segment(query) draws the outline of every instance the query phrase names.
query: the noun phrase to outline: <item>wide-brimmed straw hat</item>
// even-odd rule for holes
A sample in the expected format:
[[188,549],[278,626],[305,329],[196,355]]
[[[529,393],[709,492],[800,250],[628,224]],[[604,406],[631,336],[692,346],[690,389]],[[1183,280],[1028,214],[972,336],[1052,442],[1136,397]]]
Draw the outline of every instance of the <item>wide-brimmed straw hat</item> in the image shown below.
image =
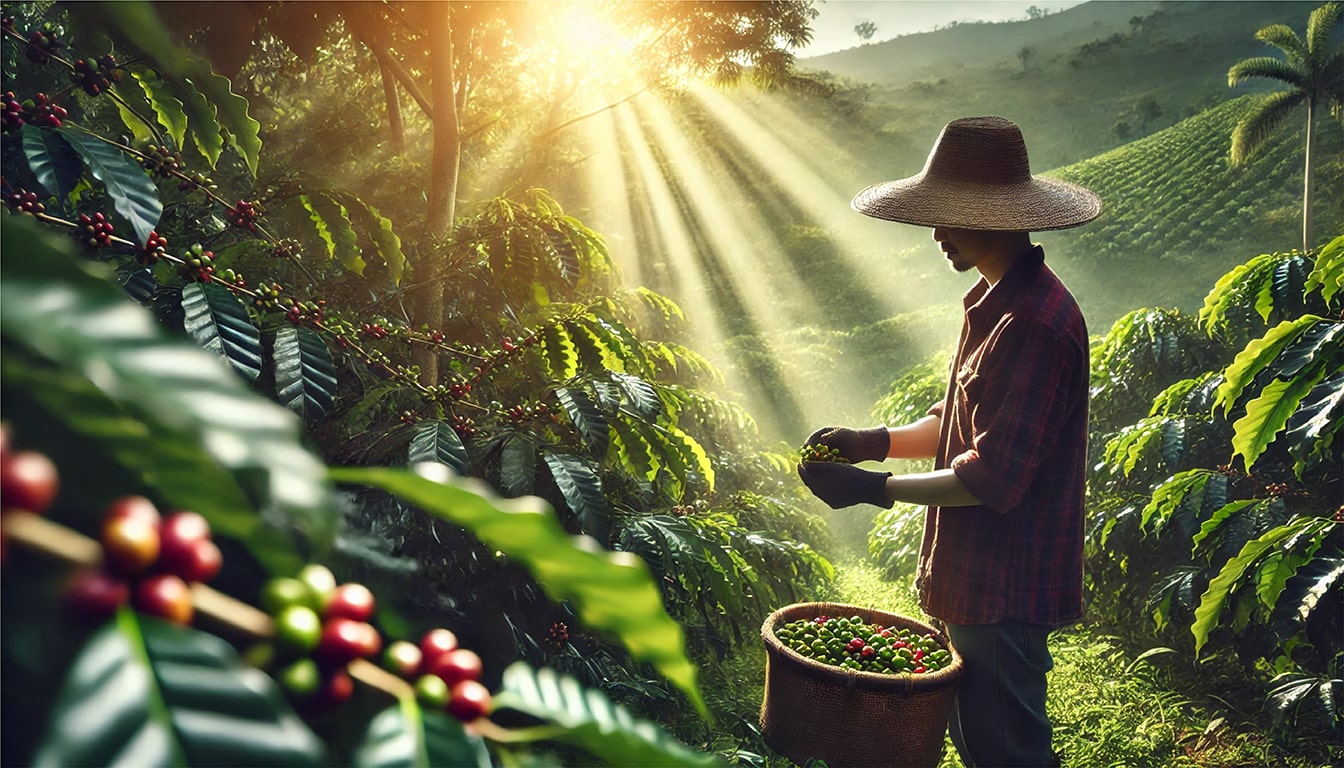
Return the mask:
[[1037,231],[1069,228],[1089,222],[1099,216],[1102,204],[1096,194],[1076,184],[1031,175],[1025,143],[1018,125],[1001,117],[986,116],[956,119],[945,126],[920,173],[908,178],[875,184],[861,191],[852,201],[852,208],[875,218],[922,226],[994,231]]

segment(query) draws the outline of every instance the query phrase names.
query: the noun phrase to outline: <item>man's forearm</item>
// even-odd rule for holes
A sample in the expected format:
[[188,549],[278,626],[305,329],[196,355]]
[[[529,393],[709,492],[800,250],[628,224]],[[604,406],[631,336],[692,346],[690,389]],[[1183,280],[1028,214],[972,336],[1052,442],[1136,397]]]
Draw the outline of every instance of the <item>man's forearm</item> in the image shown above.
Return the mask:
[[974,506],[982,504],[964,485],[951,468],[924,473],[893,475],[886,479],[885,489],[887,499],[891,501],[937,506]]
[[913,423],[889,429],[890,445],[887,458],[910,459],[924,459],[933,458],[937,450],[940,427],[940,419],[936,416],[927,416]]

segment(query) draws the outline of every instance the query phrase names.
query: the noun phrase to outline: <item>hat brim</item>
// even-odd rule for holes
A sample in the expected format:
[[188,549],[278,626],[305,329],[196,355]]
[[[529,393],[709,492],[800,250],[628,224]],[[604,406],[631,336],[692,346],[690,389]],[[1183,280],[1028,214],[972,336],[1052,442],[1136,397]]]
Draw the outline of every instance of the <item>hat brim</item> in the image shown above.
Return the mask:
[[920,226],[995,231],[1039,231],[1071,228],[1091,221],[1101,214],[1101,202],[1098,196],[1083,187],[1056,179],[1032,177],[1015,184],[997,185],[933,178],[922,173],[909,178],[875,184],[859,192],[851,203],[852,209],[876,218]]

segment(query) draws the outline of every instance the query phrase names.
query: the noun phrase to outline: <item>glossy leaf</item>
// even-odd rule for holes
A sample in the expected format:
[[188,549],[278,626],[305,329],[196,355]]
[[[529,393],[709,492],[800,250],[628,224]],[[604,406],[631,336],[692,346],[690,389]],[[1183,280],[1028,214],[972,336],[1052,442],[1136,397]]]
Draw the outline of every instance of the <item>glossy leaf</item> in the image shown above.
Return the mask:
[[395,232],[391,221],[381,215],[377,209],[350,195],[342,195],[339,201],[343,206],[351,221],[359,225],[373,244],[388,271],[394,285],[399,285],[406,266],[406,258],[401,248],[401,241]]
[[1313,377],[1301,376],[1286,380],[1276,378],[1267,385],[1256,398],[1247,403],[1245,415],[1233,424],[1234,434],[1232,440],[1233,454],[1242,456],[1248,471],[1266,448],[1284,428],[1302,400],[1321,378],[1322,372]]
[[175,148],[180,152],[184,146],[188,124],[188,120],[182,101],[173,95],[167,83],[152,72],[131,72],[132,77],[142,87],[151,106],[158,123],[165,129],[173,140]]
[[7,343],[19,344],[63,370],[85,377],[112,401],[144,420],[151,430],[167,429],[185,438],[230,472],[265,517],[237,510],[233,516],[210,518],[218,533],[247,541],[253,552],[270,567],[286,568],[294,566],[293,532],[274,530],[261,521],[288,522],[311,537],[311,545],[319,549],[329,543],[335,519],[322,464],[302,445],[298,420],[289,412],[253,392],[213,356],[189,342],[170,337],[145,309],[131,302],[113,280],[90,273],[97,265],[86,266],[69,254],[63,241],[53,241],[32,222],[8,221],[0,232],[5,258],[0,263],[0,326]]
[[330,412],[334,401],[337,384],[335,364],[323,337],[310,329],[289,326],[280,329],[276,335],[273,354],[276,393],[279,401],[306,421],[318,419]]
[[158,224],[163,210],[156,186],[141,166],[117,148],[85,133],[71,128],[59,128],[55,129],[81,156],[94,178],[102,182],[115,210],[132,225],[137,243],[145,243]]
[[1344,734],[1344,685],[1344,680],[1299,673],[1285,673],[1272,680],[1265,703],[1274,723],[1295,722],[1306,728],[1314,727],[1325,733]]
[[1323,530],[1328,530],[1334,523],[1326,518],[1307,518],[1278,526],[1247,542],[1236,555],[1226,562],[1210,582],[1200,600],[1191,629],[1195,639],[1196,656],[1208,641],[1210,633],[1219,625],[1225,607],[1236,592],[1246,585],[1247,577],[1253,577],[1260,562],[1267,555],[1281,548],[1289,548],[1300,542],[1309,542]]
[[578,456],[547,452],[544,457],[552,476],[571,510],[580,521],[583,532],[601,541],[607,541],[611,520],[611,511],[603,491],[602,483],[593,466],[586,460]]
[[557,388],[555,392],[557,399],[570,419],[584,444],[594,456],[601,457],[605,456],[609,442],[609,431],[607,419],[583,390],[576,388]]
[[247,381],[254,382],[261,373],[262,351],[260,332],[253,323],[247,309],[237,297],[227,289],[215,283],[191,283],[182,289],[182,308],[185,314],[184,328],[202,348],[223,358]]
[[1335,238],[1321,249],[1314,266],[1308,277],[1304,290],[1309,293],[1317,289],[1321,291],[1322,299],[1329,305],[1344,288],[1344,235]]
[[710,766],[722,764],[716,755],[695,752],[683,745],[652,722],[637,719],[627,710],[596,689],[585,688],[573,678],[545,668],[534,671],[524,663],[516,662],[504,671],[501,690],[495,699],[496,708],[520,712],[542,722],[538,727],[512,732],[520,740],[531,732],[540,740],[562,743],[581,749],[606,765],[671,766]]
[[532,497],[515,500],[502,500],[485,484],[471,478],[452,479],[443,465],[418,465],[419,471],[442,480],[437,482],[406,470],[387,468],[332,468],[329,475],[335,482],[365,485],[384,489],[438,517],[470,529],[480,541],[526,567],[553,601],[570,600],[585,627],[612,635],[624,644],[634,660],[647,662],[682,690],[703,717],[709,717],[696,682],[697,671],[686,655],[682,629],[664,610],[662,596],[643,562],[628,553],[605,551],[593,538],[568,536],[542,500]]
[[21,129],[23,150],[30,169],[43,189],[50,195],[55,197],[59,205],[64,208],[71,194],[82,178],[83,166],[80,156],[63,138],[59,132],[25,124]]
[[331,241],[331,254],[348,270],[362,276],[366,265],[361,250],[358,245],[358,236],[353,227],[346,207],[326,195],[315,195],[310,198],[305,196],[306,206],[315,225],[320,221]]
[[308,218],[324,248],[322,252],[324,261],[331,261],[335,256],[336,248],[334,239],[331,233],[331,228],[323,217],[313,206],[311,198],[307,195],[299,195],[298,200],[307,213]]
[[113,85],[110,90],[124,126],[131,132],[132,146],[144,146],[151,143],[159,144],[163,143],[154,111],[142,86],[132,72]]
[[481,736],[467,733],[461,722],[440,711],[426,711],[412,697],[400,698],[397,705],[385,709],[372,718],[363,739],[354,751],[352,763],[360,768],[426,768],[444,766],[489,768],[492,764],[489,753]]
[[623,392],[627,401],[642,418],[652,419],[664,413],[663,405],[652,385],[639,377],[628,374],[612,372],[612,380]]
[[75,661],[51,713],[50,725],[33,763],[40,766],[127,764],[141,766],[176,765],[324,765],[328,761],[323,744],[296,716],[273,681],[263,672],[242,662],[230,645],[213,635],[146,618],[125,609],[94,636]]
[[124,405],[107,397],[83,375],[44,365],[36,365],[8,351],[0,359],[0,386],[5,393],[6,418],[18,432],[30,436],[41,435],[41,443],[33,443],[60,466],[80,466],[80,483],[65,486],[79,510],[87,510],[85,517],[70,523],[87,531],[96,526],[99,506],[106,503],[105,489],[146,490],[162,505],[197,511],[211,521],[215,530],[243,533],[252,529],[256,521],[245,494],[231,474],[211,458],[190,434],[163,424],[148,424]]
[[216,167],[225,147],[225,140],[222,127],[219,122],[216,107],[187,79],[178,87],[183,96],[183,108],[188,117],[193,143],[208,162],[212,169]]
[[256,177],[262,143],[260,139],[260,123],[249,115],[249,103],[244,97],[234,92],[229,79],[210,70],[209,63],[203,59],[190,59],[190,77],[185,81],[192,84],[216,107],[219,120],[227,130],[227,141],[243,158],[251,176]]
[[1298,409],[1288,421],[1286,440],[1289,452],[1295,460],[1294,468],[1298,478],[1302,477],[1309,462],[1325,458],[1330,452],[1338,433],[1344,428],[1344,369],[1315,386],[1302,401]]
[[467,451],[459,436],[449,423],[439,420],[419,422],[416,426],[415,434],[410,443],[408,454],[408,463],[413,465],[423,462],[436,462],[448,465],[460,474],[467,474],[469,470],[469,460]]
[[1324,319],[1313,315],[1305,315],[1294,320],[1286,320],[1267,332],[1262,337],[1247,344],[1227,367],[1223,373],[1224,379],[1217,392],[1215,407],[1222,406],[1225,415],[1229,413],[1245,389],[1253,382],[1257,375],[1274,361],[1284,349],[1293,344],[1303,331]]
[[507,496],[520,496],[533,493],[535,485],[536,461],[536,445],[532,440],[520,434],[511,437],[504,442],[500,459],[500,488]]
[[553,380],[565,382],[578,373],[578,357],[573,343],[563,325],[557,324],[544,327],[541,331],[543,353]]
[[1323,607],[1322,602],[1329,594],[1338,594],[1344,587],[1344,558],[1335,558],[1320,557],[1302,566],[1287,580],[1275,603],[1271,619],[1271,624],[1282,641],[1301,631],[1308,624],[1319,607]]

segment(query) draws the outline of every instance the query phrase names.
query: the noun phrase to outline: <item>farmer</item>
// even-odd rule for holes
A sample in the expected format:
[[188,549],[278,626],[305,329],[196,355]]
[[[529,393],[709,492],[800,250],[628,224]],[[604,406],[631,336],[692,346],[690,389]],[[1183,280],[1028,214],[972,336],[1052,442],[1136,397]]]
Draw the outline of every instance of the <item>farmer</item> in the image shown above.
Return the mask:
[[953,742],[966,766],[1057,766],[1046,709],[1046,673],[1053,667],[1046,636],[1054,628],[1078,619],[1082,612],[1083,516],[1090,348],[1084,320],[1071,293],[1043,262],[1044,254],[1028,233],[1081,225],[1100,215],[1100,200],[1090,191],[1061,181],[1032,176],[1019,126],[998,116],[958,119],[945,126],[919,175],[869,186],[854,197],[852,208],[876,218],[927,227],[954,271],[978,270],[979,280],[963,297],[964,317],[945,397],[916,422],[894,428],[820,428],[807,441],[833,447],[850,462],[935,458],[932,472],[896,475],[841,463],[800,463],[799,475],[814,494],[835,509],[862,503],[888,507],[895,501],[928,505],[916,579],[922,610],[941,621],[965,665],[949,727]]

